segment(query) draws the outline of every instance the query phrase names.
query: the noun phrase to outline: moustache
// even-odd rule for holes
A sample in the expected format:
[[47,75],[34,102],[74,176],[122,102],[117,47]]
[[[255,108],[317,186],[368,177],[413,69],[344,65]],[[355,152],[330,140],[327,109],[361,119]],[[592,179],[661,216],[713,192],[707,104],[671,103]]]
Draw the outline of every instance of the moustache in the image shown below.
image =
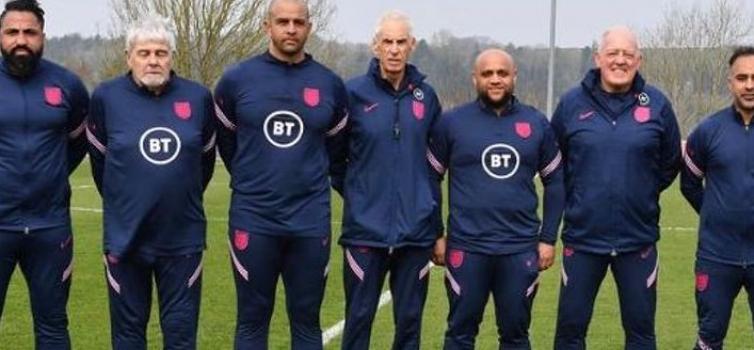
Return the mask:
[[11,50],[11,54],[14,55],[18,55],[19,52],[22,51],[22,50],[27,52],[28,54],[33,55],[34,53],[34,51],[30,48],[27,46],[17,46]]

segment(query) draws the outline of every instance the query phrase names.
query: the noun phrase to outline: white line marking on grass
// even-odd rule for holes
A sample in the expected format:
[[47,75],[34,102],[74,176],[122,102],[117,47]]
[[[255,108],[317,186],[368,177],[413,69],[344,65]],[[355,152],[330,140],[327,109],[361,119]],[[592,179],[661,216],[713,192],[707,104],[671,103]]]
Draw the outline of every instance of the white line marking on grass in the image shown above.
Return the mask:
[[88,189],[95,188],[95,186],[93,185],[76,185],[78,186],[73,186],[73,189]]
[[684,232],[689,231],[695,231],[698,229],[694,227],[662,227],[661,230],[666,231],[680,231]]
[[96,208],[75,207],[74,207],[69,208],[73,211],[89,212],[98,213],[102,213],[103,211],[102,209]]
[[[323,341],[323,345],[326,345],[330,342],[337,337],[341,335],[344,329],[345,321],[341,320],[331,327],[324,331],[322,335]],[[378,310],[393,300],[389,291],[384,291],[380,296],[377,310]]]

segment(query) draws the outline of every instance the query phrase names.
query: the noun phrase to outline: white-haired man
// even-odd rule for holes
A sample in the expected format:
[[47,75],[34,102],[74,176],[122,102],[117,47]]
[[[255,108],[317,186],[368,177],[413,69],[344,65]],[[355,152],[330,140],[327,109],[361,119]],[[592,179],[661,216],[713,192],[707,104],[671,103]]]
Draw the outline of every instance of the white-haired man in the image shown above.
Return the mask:
[[658,89],[646,83],[638,72],[642,59],[637,38],[630,29],[620,26],[608,29],[603,35],[598,51],[594,55],[595,69],[590,70],[580,84],[562,96],[552,119],[552,125],[562,150],[565,166],[566,204],[562,237],[564,247],[555,349],[585,349],[587,330],[598,290],[609,266],[616,281],[626,339],[625,349],[656,349],[654,326],[659,259],[655,243],[659,240],[659,194],[672,183],[680,168],[680,139],[677,121],[670,102]]
[[156,283],[160,309],[160,320],[165,349],[195,349],[201,286],[202,254],[205,244],[206,223],[202,203],[202,194],[212,174],[215,154],[214,105],[209,91],[197,83],[178,77],[171,69],[175,47],[174,28],[168,19],[151,14],[134,23],[126,35],[126,55],[129,73],[103,83],[93,92],[87,129],[94,180],[103,199],[104,217],[104,261],[109,292],[113,349],[146,349],[146,327],[150,315],[153,277]]
[[407,63],[416,43],[409,18],[402,13],[391,11],[382,16],[378,22],[372,45],[374,56],[367,73],[347,83],[350,103],[347,152],[341,155],[346,159],[347,169],[338,169],[332,186],[344,196],[344,219],[340,243],[343,247],[344,270],[343,274],[346,297],[345,329],[342,343],[344,349],[368,349],[370,340],[371,328],[386,275],[390,272],[390,287],[393,299],[395,334],[392,346],[396,349],[418,349],[420,344],[421,321],[428,285],[430,262],[436,242],[443,244],[440,214],[439,192],[435,192],[427,160],[428,137],[432,126],[440,116],[441,108],[437,95],[416,67]]

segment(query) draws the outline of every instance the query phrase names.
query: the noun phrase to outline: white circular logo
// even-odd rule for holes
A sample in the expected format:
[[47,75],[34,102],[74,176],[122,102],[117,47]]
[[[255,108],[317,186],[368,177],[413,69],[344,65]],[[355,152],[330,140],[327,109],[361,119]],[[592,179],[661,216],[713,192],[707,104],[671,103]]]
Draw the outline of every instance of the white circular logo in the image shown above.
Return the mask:
[[423,91],[419,88],[415,88],[413,91],[413,95],[414,97],[417,101],[421,101],[424,99],[424,95]]
[[164,127],[155,127],[147,130],[142,134],[139,142],[139,146],[142,156],[151,163],[158,165],[165,165],[175,160],[180,152],[181,146],[181,141],[177,134],[171,129]]
[[500,143],[488,146],[482,153],[481,161],[484,171],[490,176],[496,179],[506,179],[512,177],[517,172],[520,162],[520,156],[516,149],[509,145]]
[[289,111],[276,111],[268,116],[264,122],[263,127],[264,135],[270,143],[279,148],[288,148],[294,146],[301,138],[304,132],[304,124],[301,118],[293,112]]

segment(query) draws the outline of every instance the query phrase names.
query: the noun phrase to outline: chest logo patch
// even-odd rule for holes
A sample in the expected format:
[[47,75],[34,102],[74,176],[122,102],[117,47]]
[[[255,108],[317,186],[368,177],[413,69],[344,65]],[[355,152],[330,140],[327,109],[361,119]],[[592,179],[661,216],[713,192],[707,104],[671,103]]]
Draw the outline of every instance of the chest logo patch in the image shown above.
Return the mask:
[[526,122],[516,122],[515,125],[515,130],[517,135],[523,139],[528,139],[531,135],[532,131],[530,123]]
[[157,165],[165,165],[170,163],[176,159],[180,152],[181,148],[181,141],[176,132],[171,129],[164,127],[156,127],[146,130],[142,135],[139,142],[139,146],[142,156],[151,163]]
[[649,96],[646,92],[642,92],[637,96],[640,106],[645,106],[649,105],[650,101],[650,97]]
[[305,104],[310,107],[316,107],[320,102],[320,93],[319,89],[313,88],[304,88],[303,92],[303,96]]
[[460,250],[456,249],[451,249],[448,255],[448,261],[450,265],[454,268],[459,268],[463,265],[464,257],[464,252]]
[[44,97],[46,103],[52,106],[58,106],[62,104],[63,100],[63,95],[62,91],[59,87],[53,86],[45,86],[44,89]]
[[513,147],[507,144],[499,143],[488,146],[482,153],[481,161],[483,169],[490,177],[501,180],[509,178],[516,174],[520,164],[520,157],[518,151]]
[[634,119],[639,123],[645,123],[650,120],[651,112],[650,108],[649,107],[639,106],[634,111]]
[[423,102],[417,101],[413,100],[415,101],[412,101],[412,109],[414,117],[418,120],[422,120],[424,118],[425,112],[425,106]]
[[183,101],[179,102],[175,102],[173,107],[175,115],[181,119],[186,120],[190,118],[192,113],[191,108],[190,102]]
[[424,98],[424,92],[419,88],[415,88],[413,91],[413,95],[416,100],[418,101],[422,101]]
[[291,111],[283,110],[271,113],[265,120],[263,126],[264,135],[269,142],[276,147],[281,148],[290,148],[299,142],[304,132],[304,123],[300,116]]

